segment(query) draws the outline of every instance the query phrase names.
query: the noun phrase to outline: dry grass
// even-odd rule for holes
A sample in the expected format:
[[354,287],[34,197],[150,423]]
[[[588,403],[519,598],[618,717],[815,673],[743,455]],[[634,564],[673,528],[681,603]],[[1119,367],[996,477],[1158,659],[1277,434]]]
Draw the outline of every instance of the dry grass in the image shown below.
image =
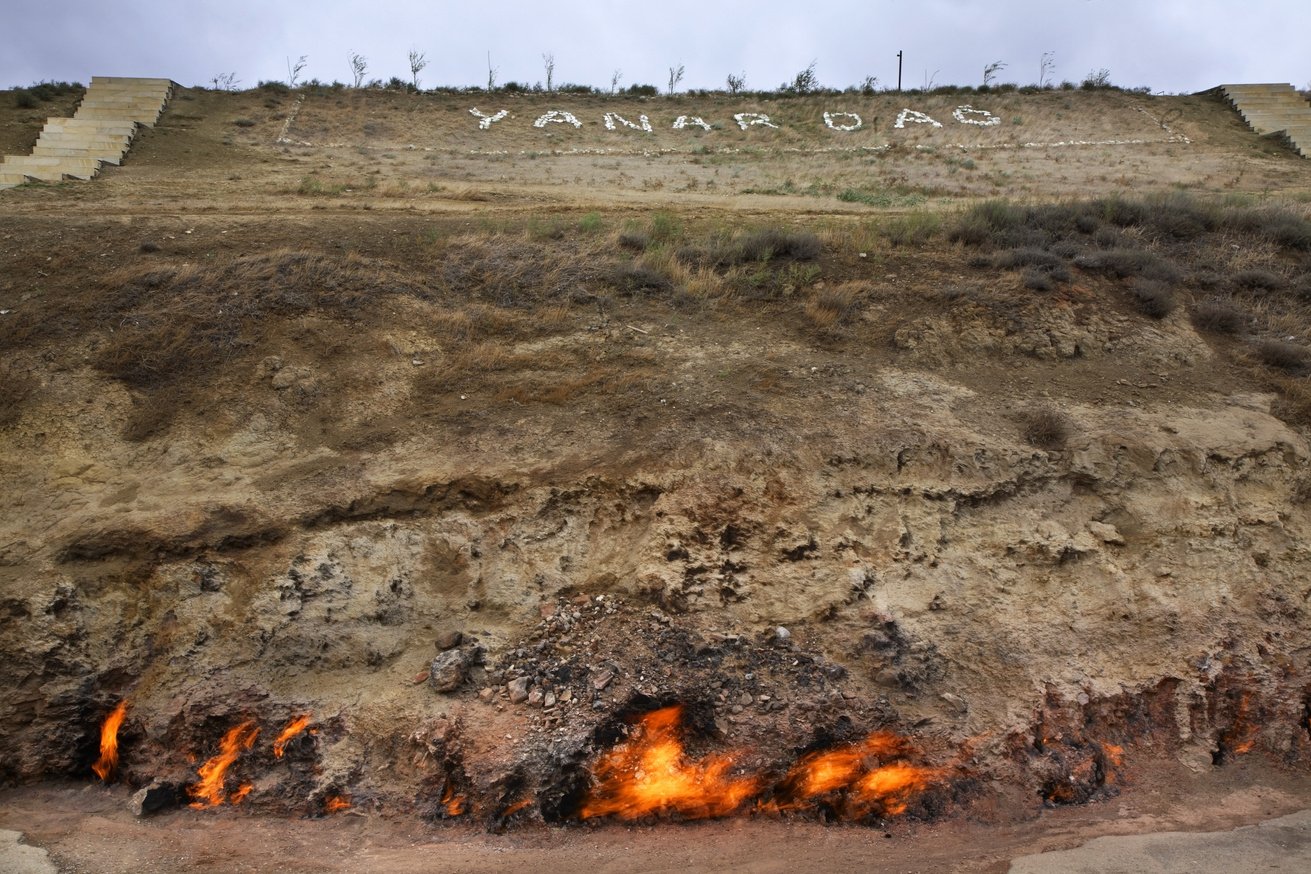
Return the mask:
[[1049,406],[1043,406],[1028,411],[1022,416],[1023,434],[1025,440],[1031,445],[1049,451],[1057,451],[1064,448],[1071,434],[1072,426],[1067,416],[1056,408]]
[[859,312],[861,301],[868,295],[869,285],[856,280],[835,285],[814,289],[807,298],[803,307],[805,315],[815,327],[822,329],[831,329],[849,321]]
[[1232,335],[1240,333],[1250,321],[1250,316],[1228,301],[1212,298],[1200,302],[1193,306],[1190,313],[1193,324],[1201,330],[1219,334]]

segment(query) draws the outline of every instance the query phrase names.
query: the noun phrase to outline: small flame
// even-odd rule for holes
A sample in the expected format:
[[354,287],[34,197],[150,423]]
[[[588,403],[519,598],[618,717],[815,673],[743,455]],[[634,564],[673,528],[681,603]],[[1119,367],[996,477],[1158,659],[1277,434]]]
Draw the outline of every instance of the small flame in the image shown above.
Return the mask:
[[92,766],[92,770],[103,782],[107,782],[118,764],[118,745],[117,734],[124,720],[129,702],[125,699],[119,703],[106,718],[101,728],[100,751],[100,757]]
[[912,796],[928,788],[933,778],[937,776],[937,770],[902,762],[881,767],[869,772],[856,783],[851,794],[853,808],[857,815],[863,815],[876,807],[887,815],[898,815],[905,812]]
[[253,784],[249,782],[244,782],[229,797],[229,803],[233,805],[237,805],[247,797],[253,789]]
[[500,817],[507,820],[509,817],[530,806],[533,802],[533,798],[524,798],[511,804],[501,812]]
[[456,793],[453,784],[447,782],[441,801],[446,817],[453,817],[461,815],[467,810],[467,800],[465,796]]
[[348,795],[343,794],[330,796],[325,800],[324,809],[326,813],[331,814],[350,809],[351,805],[350,799]]
[[940,770],[899,761],[883,764],[889,758],[906,756],[913,750],[905,738],[880,730],[852,745],[808,754],[791,767],[780,788],[779,797],[772,805],[773,810],[799,810],[812,804],[818,797],[843,792],[843,814],[852,818],[859,818],[877,810],[886,815],[897,815],[905,811],[912,796],[928,788],[940,775]]
[[1121,767],[1123,762],[1124,746],[1103,742],[1101,745],[1105,755],[1106,762],[1111,766],[1115,768]]
[[273,744],[273,753],[276,758],[283,758],[285,751],[286,745],[295,737],[306,729],[311,719],[311,714],[305,714],[292,720],[282,731]]
[[630,820],[654,814],[676,814],[688,818],[718,817],[731,813],[758,791],[758,778],[730,778],[728,773],[734,761],[732,756],[722,755],[709,756],[699,762],[688,762],[677,731],[682,712],[682,707],[676,705],[648,713],[639,720],[631,737],[605,754],[593,769],[597,782],[581,807],[580,814],[584,819],[611,815]]
[[[220,742],[220,752],[202,764],[198,770],[200,782],[188,788],[188,794],[197,800],[190,806],[199,809],[221,805],[224,800],[224,781],[226,772],[243,751],[251,749],[260,731],[253,720],[246,720],[228,731]],[[249,784],[244,784],[229,798],[233,804],[237,803],[250,791]]]

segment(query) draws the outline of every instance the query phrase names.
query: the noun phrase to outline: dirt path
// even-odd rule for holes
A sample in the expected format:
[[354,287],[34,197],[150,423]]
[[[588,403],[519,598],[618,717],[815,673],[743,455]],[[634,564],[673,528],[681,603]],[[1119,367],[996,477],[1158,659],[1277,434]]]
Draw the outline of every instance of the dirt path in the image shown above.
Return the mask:
[[[141,821],[127,811],[127,789],[73,784],[46,784],[0,793],[0,828],[24,833],[23,844],[46,850],[58,871],[68,874],[141,874],[213,871],[354,872],[488,872],[509,870],[547,872],[664,872],[683,871],[790,872],[814,870],[916,872],[1182,871],[1304,870],[1311,855],[1311,814],[1305,780],[1254,762],[1204,773],[1189,782],[1161,771],[1146,773],[1141,783],[1108,802],[1048,810],[1037,820],[1019,822],[971,820],[926,824],[897,824],[887,830],[756,819],[681,825],[527,828],[496,836],[470,826],[430,826],[408,816],[342,815],[330,818],[290,820],[231,812],[177,811]],[[3,854],[15,844],[0,850],[0,871],[23,870]],[[1232,831],[1262,822],[1260,828]]]

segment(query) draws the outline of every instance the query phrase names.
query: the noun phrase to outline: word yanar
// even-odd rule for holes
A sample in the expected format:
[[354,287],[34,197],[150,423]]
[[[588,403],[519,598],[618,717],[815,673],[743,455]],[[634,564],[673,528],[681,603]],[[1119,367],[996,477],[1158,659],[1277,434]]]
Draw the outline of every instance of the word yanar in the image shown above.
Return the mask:
[[[1000,125],[1002,119],[985,110],[962,104],[952,111],[952,118],[956,123],[984,127]],[[608,131],[629,129],[652,134],[654,129],[648,115],[640,114],[635,121],[614,112],[605,112],[601,122]],[[865,126],[860,114],[843,111],[833,112],[823,111],[824,125],[831,130],[841,132],[857,131]],[[585,124],[572,112],[553,109],[538,117],[533,123],[533,128],[544,129],[553,124],[568,125],[579,129]],[[893,125],[894,129],[904,129],[907,124],[923,124],[942,129],[943,124],[926,113],[907,108],[898,114]],[[733,114],[734,120],[743,132],[753,127],[780,128],[766,113],[742,112]],[[713,131],[715,127],[701,116],[691,115],[678,115],[671,124],[672,130],[699,128],[706,131]],[[493,114],[485,114],[475,107],[469,110],[470,114],[477,117],[480,130],[487,130],[509,116],[509,111],[503,109]]]

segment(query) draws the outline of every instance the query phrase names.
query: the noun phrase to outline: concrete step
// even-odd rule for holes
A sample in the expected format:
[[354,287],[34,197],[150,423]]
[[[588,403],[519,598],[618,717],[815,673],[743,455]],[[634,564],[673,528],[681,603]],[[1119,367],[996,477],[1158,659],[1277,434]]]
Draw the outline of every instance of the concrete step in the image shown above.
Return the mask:
[[37,145],[49,145],[61,147],[111,147],[126,148],[130,145],[131,137],[124,135],[117,136],[108,134],[100,134],[92,132],[77,133],[43,130],[36,141]]
[[33,150],[32,157],[88,158],[118,166],[121,162],[123,157],[123,150],[89,149],[72,149],[37,145]]
[[133,121],[151,127],[157,120],[160,113],[156,111],[124,111],[93,109],[79,112],[77,118],[85,120],[124,120]]
[[135,135],[138,124],[129,119],[89,119],[67,118],[48,118],[44,130],[50,130],[72,132],[79,132],[84,131],[131,136]]
[[28,177],[22,173],[10,172],[5,172],[0,169],[0,185],[16,186],[27,182]]
[[98,107],[111,109],[126,108],[162,108],[165,102],[162,98],[154,97],[134,97],[108,98],[98,96],[85,98],[79,105],[80,108]]
[[75,157],[11,156],[6,156],[4,163],[0,165],[0,172],[16,172],[39,179],[56,182],[66,176],[87,179],[93,178],[99,171],[101,163],[98,159]]
[[130,85],[170,87],[174,84],[171,79],[160,78],[119,77],[109,76],[92,76],[91,85]]

